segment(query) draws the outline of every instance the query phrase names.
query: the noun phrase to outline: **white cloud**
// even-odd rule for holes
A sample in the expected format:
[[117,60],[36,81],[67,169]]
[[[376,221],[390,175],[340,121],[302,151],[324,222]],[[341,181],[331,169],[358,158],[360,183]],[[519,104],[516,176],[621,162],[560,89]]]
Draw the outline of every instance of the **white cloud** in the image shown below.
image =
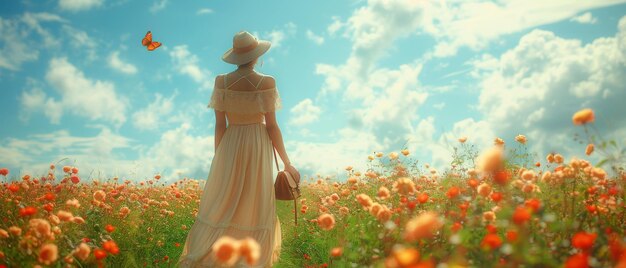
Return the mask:
[[151,13],[155,13],[159,11],[164,9],[167,5],[168,4],[168,0],[156,0],[150,8],[151,9],[149,9]]
[[101,6],[103,2],[103,0],[59,0],[59,7],[64,10],[76,12],[77,11],[83,11],[88,10],[92,8]]
[[172,112],[174,106],[173,101],[176,95],[177,94],[173,94],[170,98],[165,98],[159,93],[155,93],[155,100],[146,107],[134,113],[132,117],[134,126],[139,129],[145,130],[149,130],[160,129],[166,116]]
[[212,9],[208,8],[202,8],[197,11],[197,15],[210,14],[215,12]]
[[160,141],[147,150],[140,153],[140,158],[139,162],[154,169],[164,169],[171,178],[180,173],[187,176],[194,176],[200,179],[206,179],[214,153],[214,140],[213,136],[195,136],[189,133],[192,127],[189,123],[184,123],[175,129],[168,130],[162,134]]
[[46,96],[45,92],[36,87],[27,92],[22,92],[21,101],[23,112],[27,114],[33,111],[40,110],[55,124],[59,124],[63,113],[69,113],[94,120],[104,120],[116,124],[118,127],[126,121],[125,111],[126,111],[128,100],[116,93],[114,84],[107,81],[91,80],[84,75],[82,71],[78,69],[64,58],[54,58],[50,61],[46,75],[46,80],[60,95],[60,100]]
[[441,102],[439,103],[433,104],[433,108],[438,109],[436,110],[441,110],[445,107],[446,103],[445,102]]
[[320,174],[324,176],[329,175],[334,175],[343,176],[346,174],[344,168],[347,166],[352,166],[357,170],[365,171],[367,167],[367,156],[375,150],[380,151],[383,147],[374,136],[369,133],[355,130],[350,128],[343,128],[338,131],[338,136],[334,142],[317,142],[295,141],[286,141],[287,152],[292,163],[299,171],[303,176],[310,175]]
[[574,2],[567,0],[541,1],[516,0],[496,2],[481,0],[474,1],[426,1],[422,2],[424,21],[421,29],[432,36],[439,42],[435,48],[435,56],[443,57],[455,55],[459,47],[468,47],[475,50],[484,48],[491,42],[495,40],[500,36],[517,32],[534,27],[560,21],[569,18],[582,11],[623,3],[623,0],[578,1]]
[[69,35],[70,39],[70,43],[73,47],[78,49],[81,48],[86,48],[87,58],[92,61],[97,59],[97,47],[98,41],[94,37],[90,36],[84,31],[79,30],[67,25],[63,25],[63,29],[67,35]]
[[584,24],[594,24],[598,21],[597,20],[591,13],[592,12],[586,12],[578,16],[571,18],[570,21],[579,22],[577,23]]
[[333,16],[332,19],[333,21],[327,28],[328,33],[332,36],[344,26],[344,23],[342,23],[339,17],[335,16]]
[[500,57],[484,56],[474,64],[478,70],[473,75],[479,79],[481,88],[478,110],[484,114],[484,119],[493,132],[504,137],[513,137],[519,133],[526,134],[531,142],[533,151],[545,152],[555,150],[582,155],[584,150],[575,145],[566,146],[573,139],[570,135],[578,129],[571,122],[572,114],[583,107],[595,109],[597,122],[605,133],[624,132],[625,118],[612,116],[626,113],[622,100],[626,99],[626,93],[623,89],[626,79],[626,16],[619,21],[617,34],[613,37],[598,38],[587,44],[583,44],[580,40],[560,38],[550,31],[534,30],[521,38],[517,46],[505,52]]
[[282,42],[285,38],[285,34],[283,31],[279,30],[274,30],[265,35],[269,40],[272,44],[273,49],[274,48],[276,48],[280,47]]
[[[33,134],[23,138],[6,138],[0,141],[0,162],[14,168],[11,174],[28,174],[37,176],[46,175],[50,164],[55,163],[59,167],[66,165],[78,166],[79,174],[83,180],[94,179],[104,180],[116,176],[123,180],[127,179],[137,181],[151,178],[153,174],[161,173],[163,177],[162,181],[171,181],[183,176],[199,179],[206,179],[214,152],[212,136],[195,136],[189,133],[191,129],[190,124],[181,124],[179,127],[165,131],[157,142],[150,146],[136,145],[137,141],[113,132],[108,127],[100,125],[88,125],[88,127],[99,128],[100,132],[94,136],[74,136],[67,130],[60,130],[43,134]],[[135,151],[139,155],[135,158],[130,158],[119,149]]]
[[[56,38],[43,27],[40,24],[44,22],[59,22],[63,23],[67,21],[56,15],[49,13],[31,13],[27,12],[17,19],[4,19],[0,16],[0,68],[4,68],[12,71],[16,71],[20,70],[23,63],[37,60],[41,49],[58,46],[61,42]],[[36,35],[39,39],[32,37]]]
[[346,32],[352,41],[352,58],[358,61],[357,65],[360,67],[359,73],[365,73],[367,69],[371,68],[373,63],[386,55],[397,38],[404,37],[414,32],[421,24],[423,17],[423,1],[399,1],[369,0],[367,6],[362,7],[354,11],[351,17],[347,19],[346,26]]
[[187,45],[181,45],[173,48],[173,50],[169,53],[171,58],[174,63],[174,68],[180,73],[188,76],[193,79],[196,83],[200,84],[203,89],[207,89],[213,86],[210,76],[211,72],[199,66],[199,58],[188,50]]
[[319,45],[323,44],[324,42],[324,38],[321,36],[317,35],[310,30],[307,30],[306,34],[307,38]]
[[[81,171],[79,173],[85,179],[91,170],[96,168],[105,173],[112,171],[112,167],[118,167],[114,165],[97,166],[100,164],[112,161],[117,161],[121,155],[113,151],[116,149],[129,147],[132,140],[112,132],[109,128],[101,126],[94,126],[101,129],[99,133],[95,136],[90,137],[72,136],[68,130],[59,130],[48,133],[38,134],[32,134],[27,137],[21,138],[6,138],[0,142],[4,151],[0,156],[0,162],[5,163],[11,166],[20,168],[23,174],[40,175],[45,175],[50,163],[54,163],[68,156],[71,160],[77,160],[77,165]],[[72,161],[68,161],[64,163],[72,163]]]
[[42,110],[45,116],[49,118],[52,124],[59,124],[63,113],[63,108],[61,103],[51,98],[47,98],[46,93],[41,89],[41,85],[33,80],[30,80],[26,83],[31,86],[31,90],[27,91],[26,90],[22,91],[21,99],[22,109],[19,116],[21,121],[26,122],[34,111]]
[[297,31],[297,26],[294,22],[289,22],[284,24],[282,28],[271,30],[273,31],[262,33],[264,34],[260,35],[256,32],[251,33],[261,39],[269,40],[272,44],[272,48],[276,48],[281,47],[284,41],[290,36],[294,36]]
[[119,51],[115,51],[110,54],[108,61],[109,66],[114,69],[120,72],[127,74],[134,74],[137,72],[137,68],[133,65],[129,63],[122,61],[119,57]]
[[299,126],[305,125],[318,120],[321,113],[320,107],[314,105],[311,99],[308,98],[301,101],[290,110],[292,117],[289,123],[294,125]]

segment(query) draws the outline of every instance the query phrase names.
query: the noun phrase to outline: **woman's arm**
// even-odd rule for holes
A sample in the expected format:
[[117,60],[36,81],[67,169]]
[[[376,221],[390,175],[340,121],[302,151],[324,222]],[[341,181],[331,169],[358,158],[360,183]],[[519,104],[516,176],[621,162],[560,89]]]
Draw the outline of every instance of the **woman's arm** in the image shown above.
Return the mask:
[[[219,145],[226,129],[226,119],[225,112],[223,111],[214,110],[215,112],[216,123],[215,126],[215,136],[214,134],[215,141],[214,146],[215,152],[216,152]],[[223,79],[221,75],[218,75],[215,80],[214,89],[218,87],[222,88],[223,86]]]
[[216,123],[215,126],[215,152],[216,152],[219,145],[226,129],[227,128],[226,123],[225,112],[221,111],[215,110]]
[[271,140],[273,144],[281,158],[285,166],[290,165],[291,163],[287,154],[284,144],[281,131],[276,121],[275,112],[269,112],[265,114],[266,123],[266,127]]

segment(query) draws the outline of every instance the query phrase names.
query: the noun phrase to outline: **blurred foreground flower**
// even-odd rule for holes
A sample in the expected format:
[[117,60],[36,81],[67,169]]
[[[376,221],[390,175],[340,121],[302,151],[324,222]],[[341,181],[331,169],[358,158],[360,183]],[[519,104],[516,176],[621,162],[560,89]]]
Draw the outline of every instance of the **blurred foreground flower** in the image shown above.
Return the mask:
[[581,125],[593,122],[595,120],[595,116],[593,110],[591,109],[587,108],[579,111],[574,114],[572,118],[574,125]]

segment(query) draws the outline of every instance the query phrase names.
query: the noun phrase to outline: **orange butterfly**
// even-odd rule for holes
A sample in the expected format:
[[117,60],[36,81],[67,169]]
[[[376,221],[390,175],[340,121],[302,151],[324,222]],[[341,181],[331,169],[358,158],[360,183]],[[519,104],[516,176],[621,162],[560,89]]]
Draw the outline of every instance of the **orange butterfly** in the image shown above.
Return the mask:
[[152,51],[161,46],[161,44],[160,42],[152,41],[152,35],[151,31],[148,31],[145,36],[142,40],[142,45],[148,47],[146,48],[150,51]]

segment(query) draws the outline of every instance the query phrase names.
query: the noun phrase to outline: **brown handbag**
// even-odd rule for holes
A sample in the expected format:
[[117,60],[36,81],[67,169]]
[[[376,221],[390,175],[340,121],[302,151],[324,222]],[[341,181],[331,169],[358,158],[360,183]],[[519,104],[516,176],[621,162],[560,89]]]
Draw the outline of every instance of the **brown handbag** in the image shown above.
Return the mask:
[[296,178],[286,170],[280,170],[277,160],[275,147],[273,151],[276,165],[278,172],[274,185],[275,192],[275,196],[277,200],[294,200],[294,217],[295,225],[297,225],[297,203],[296,201],[301,195],[299,187],[299,178]]

